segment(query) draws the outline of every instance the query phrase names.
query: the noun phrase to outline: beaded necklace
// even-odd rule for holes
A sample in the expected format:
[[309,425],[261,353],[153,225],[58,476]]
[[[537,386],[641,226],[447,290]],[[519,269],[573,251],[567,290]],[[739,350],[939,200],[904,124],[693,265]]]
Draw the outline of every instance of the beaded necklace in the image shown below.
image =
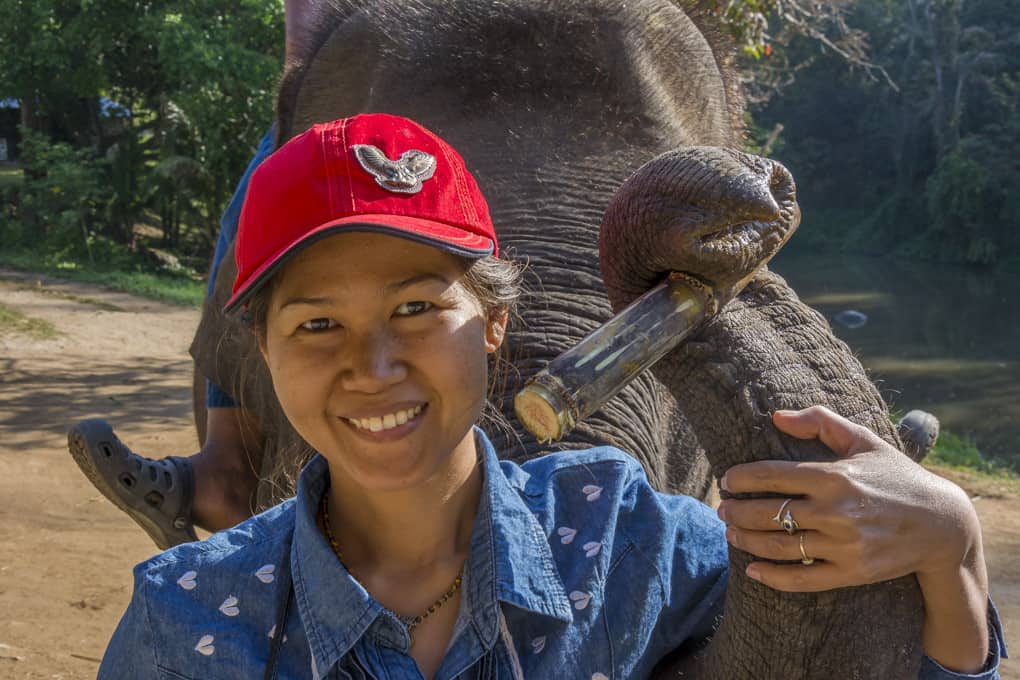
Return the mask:
[[[397,616],[406,629],[410,639],[410,646],[413,647],[415,639],[414,631],[422,622],[439,609],[459,590],[462,582],[463,566],[447,591],[421,613],[415,616]],[[335,555],[342,565],[350,572],[343,560],[341,549],[332,532],[330,523],[328,507],[328,493],[324,493],[320,505],[320,516],[326,537]]]

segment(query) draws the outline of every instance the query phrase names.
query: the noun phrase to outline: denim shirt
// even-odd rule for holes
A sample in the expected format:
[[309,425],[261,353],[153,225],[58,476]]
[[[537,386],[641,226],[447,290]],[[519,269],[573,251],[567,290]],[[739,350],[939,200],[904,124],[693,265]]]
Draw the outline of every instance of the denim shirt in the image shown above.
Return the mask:
[[[721,614],[727,578],[727,549],[723,525],[710,508],[691,498],[656,493],[635,459],[610,446],[551,454],[520,465],[498,459],[487,437],[475,429],[484,482],[463,580],[460,609],[454,632],[436,679],[582,678],[596,680],[646,678],[658,660],[681,645],[707,639]],[[178,546],[135,567],[135,594],[109,645],[98,676],[102,679],[184,678],[243,679],[262,678],[272,655],[277,678],[414,679],[422,677],[408,653],[409,637],[396,616],[385,609],[342,567],[316,526],[316,512],[329,480],[327,462],[317,455],[302,472],[296,497],[206,541]],[[921,678],[996,678],[1001,631],[992,608],[994,657],[989,672],[974,676],[953,674],[926,659]]]

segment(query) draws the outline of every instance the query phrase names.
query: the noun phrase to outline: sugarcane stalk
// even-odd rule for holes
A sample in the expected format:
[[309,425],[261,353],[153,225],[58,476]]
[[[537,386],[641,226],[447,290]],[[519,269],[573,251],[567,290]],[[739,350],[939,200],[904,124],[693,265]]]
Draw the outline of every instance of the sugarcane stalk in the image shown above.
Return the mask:
[[516,396],[514,404],[518,420],[542,443],[559,440],[579,422],[595,411],[631,381],[637,375],[675,347],[695,329],[707,316],[715,313],[717,306],[712,290],[695,278],[674,272],[662,283],[645,293],[604,325],[587,336],[577,345],[550,362],[548,366],[530,380]]

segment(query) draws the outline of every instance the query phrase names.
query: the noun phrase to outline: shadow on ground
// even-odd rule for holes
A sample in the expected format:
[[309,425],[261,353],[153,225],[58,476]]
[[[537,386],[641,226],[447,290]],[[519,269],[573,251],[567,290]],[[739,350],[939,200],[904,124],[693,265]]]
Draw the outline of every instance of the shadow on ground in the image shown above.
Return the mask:
[[97,416],[105,418],[115,425],[136,422],[158,427],[160,423],[179,425],[181,417],[191,417],[191,389],[182,386],[182,376],[190,375],[192,368],[190,360],[155,362],[150,358],[134,358],[99,362],[90,359],[87,366],[69,367],[66,356],[48,367],[46,361],[38,358],[0,360],[0,451],[28,451],[52,445],[54,434],[63,437],[71,424],[83,418]]

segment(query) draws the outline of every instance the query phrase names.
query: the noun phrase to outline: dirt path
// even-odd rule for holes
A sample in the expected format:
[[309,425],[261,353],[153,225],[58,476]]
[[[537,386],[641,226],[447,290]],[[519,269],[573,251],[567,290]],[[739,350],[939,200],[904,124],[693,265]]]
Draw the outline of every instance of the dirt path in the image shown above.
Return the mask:
[[[155,551],[145,534],[111,505],[87,482],[66,453],[65,432],[71,422],[94,414],[107,418],[134,449],[152,456],[191,453],[197,445],[191,418],[190,391],[191,363],[186,352],[198,313],[88,286],[47,280],[36,286],[37,278],[0,270],[0,300],[6,306],[52,324],[60,334],[50,340],[0,333],[0,613],[0,678],[15,680],[94,678],[106,643],[130,597],[132,566]],[[993,590],[1016,654],[1020,654],[1020,643],[1013,638],[1020,625],[1020,539],[1020,498],[983,498],[975,502],[983,523]],[[1002,678],[1020,680],[1020,661],[1005,664]]]

